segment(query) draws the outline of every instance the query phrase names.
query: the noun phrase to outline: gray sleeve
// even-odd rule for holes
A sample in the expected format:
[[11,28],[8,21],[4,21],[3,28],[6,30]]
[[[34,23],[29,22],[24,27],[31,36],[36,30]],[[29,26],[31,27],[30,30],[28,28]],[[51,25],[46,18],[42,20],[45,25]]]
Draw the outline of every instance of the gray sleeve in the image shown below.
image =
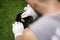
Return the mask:
[[55,30],[57,25],[58,25],[58,22],[55,21],[48,18],[39,18],[38,20],[29,26],[29,28],[33,31],[36,36],[37,36],[38,40],[51,40],[51,36],[55,34]]

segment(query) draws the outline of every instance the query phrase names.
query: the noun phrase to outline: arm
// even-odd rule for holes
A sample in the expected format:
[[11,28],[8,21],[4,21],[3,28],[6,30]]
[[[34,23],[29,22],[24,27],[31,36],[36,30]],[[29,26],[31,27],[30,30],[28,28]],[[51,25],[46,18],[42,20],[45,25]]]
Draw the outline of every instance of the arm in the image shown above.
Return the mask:
[[49,13],[51,14],[54,13],[60,13],[60,3],[56,0],[25,0],[38,12],[43,14],[47,13],[45,14]]
[[20,22],[15,22],[13,25],[13,26],[12,30],[14,34],[15,40],[37,40],[36,37],[31,30],[27,28],[27,29],[24,30],[24,27],[22,23]]
[[33,32],[29,29],[25,29],[25,30],[22,36],[18,35],[16,38],[16,40],[37,40],[37,39]]

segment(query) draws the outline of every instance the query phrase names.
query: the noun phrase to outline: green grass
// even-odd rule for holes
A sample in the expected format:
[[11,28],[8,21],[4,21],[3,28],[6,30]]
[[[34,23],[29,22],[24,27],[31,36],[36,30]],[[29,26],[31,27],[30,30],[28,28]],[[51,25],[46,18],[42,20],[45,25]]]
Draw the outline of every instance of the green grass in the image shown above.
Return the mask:
[[17,13],[22,12],[23,12],[23,8],[27,5],[26,4],[25,0],[0,0],[0,40],[14,40],[14,37],[12,31],[12,24],[15,20],[15,18],[17,14]]

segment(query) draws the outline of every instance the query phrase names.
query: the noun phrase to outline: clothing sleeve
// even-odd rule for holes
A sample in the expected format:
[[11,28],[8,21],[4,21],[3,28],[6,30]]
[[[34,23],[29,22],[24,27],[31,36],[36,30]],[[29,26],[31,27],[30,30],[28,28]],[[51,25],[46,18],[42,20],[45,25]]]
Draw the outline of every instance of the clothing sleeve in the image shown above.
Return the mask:
[[37,36],[38,40],[51,40],[51,36],[55,34],[56,25],[57,27],[58,23],[57,22],[48,18],[39,18],[37,21],[30,25],[29,26],[29,27],[36,36]]

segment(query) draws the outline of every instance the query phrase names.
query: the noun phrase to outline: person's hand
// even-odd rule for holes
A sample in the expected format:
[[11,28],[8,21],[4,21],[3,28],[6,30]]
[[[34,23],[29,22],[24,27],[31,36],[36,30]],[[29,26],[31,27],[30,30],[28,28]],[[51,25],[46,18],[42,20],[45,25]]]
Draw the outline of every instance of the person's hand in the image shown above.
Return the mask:
[[19,36],[23,35],[24,27],[22,23],[20,22],[16,22],[12,24],[13,28],[12,29],[13,32],[15,37],[19,35],[21,35]]
[[23,18],[30,16],[32,16],[34,20],[35,19],[37,18],[35,17],[39,16],[37,14],[32,7],[28,4],[27,7],[24,8],[25,12],[20,16]]
[[60,3],[56,0],[26,0],[34,9],[40,13],[44,13],[42,14],[47,13],[60,13]]

